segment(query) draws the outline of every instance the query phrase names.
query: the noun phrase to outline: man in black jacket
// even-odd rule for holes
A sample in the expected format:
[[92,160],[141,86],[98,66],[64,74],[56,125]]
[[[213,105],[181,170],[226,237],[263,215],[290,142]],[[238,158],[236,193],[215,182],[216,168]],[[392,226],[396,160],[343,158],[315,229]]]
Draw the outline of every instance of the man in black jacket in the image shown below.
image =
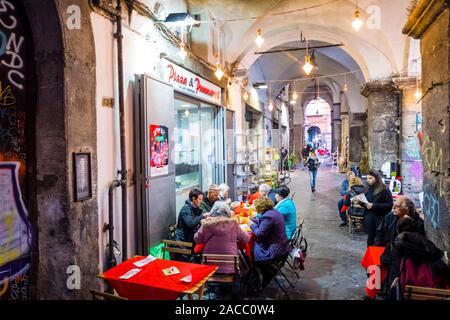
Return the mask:
[[[200,209],[203,199],[203,193],[197,189],[192,189],[189,194],[189,200],[186,200],[185,204],[181,210],[179,214],[178,219],[176,230],[176,240],[178,241],[189,242],[194,243],[194,236],[195,232],[199,229],[201,220],[206,218],[210,213],[203,213],[201,207]],[[190,260],[190,257],[184,256],[177,256],[177,260],[181,260],[186,261]]]
[[408,226],[412,232],[418,232],[423,235],[425,234],[423,221],[416,212],[414,202],[409,198],[405,196],[399,196],[393,208],[393,211],[385,216],[382,222],[377,229],[374,245],[386,247],[384,252],[381,257],[381,262],[384,267],[388,269],[388,273],[384,283],[383,282],[382,294],[387,295],[390,287],[395,278],[398,278],[401,260],[401,256],[398,251],[393,249],[395,239],[399,236],[399,231],[404,231],[406,224],[403,222],[403,227],[399,230],[398,225],[399,221],[404,221],[404,219],[408,219],[413,220]]

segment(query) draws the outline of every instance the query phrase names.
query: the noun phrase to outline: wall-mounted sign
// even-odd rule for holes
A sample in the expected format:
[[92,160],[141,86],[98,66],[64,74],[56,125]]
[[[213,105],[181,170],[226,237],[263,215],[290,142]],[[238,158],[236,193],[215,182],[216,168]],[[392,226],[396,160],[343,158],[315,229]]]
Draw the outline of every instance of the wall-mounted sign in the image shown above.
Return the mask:
[[155,125],[150,125],[150,167],[151,169],[150,176],[153,177],[169,174],[169,132],[167,126]]
[[75,201],[81,201],[86,200],[92,197],[91,171],[91,158],[90,153],[74,153],[73,155],[74,185]]
[[211,102],[215,104],[221,104],[221,88],[185,69],[165,59],[162,59],[162,63],[164,75],[164,81],[165,81],[173,85],[175,89],[203,99]]

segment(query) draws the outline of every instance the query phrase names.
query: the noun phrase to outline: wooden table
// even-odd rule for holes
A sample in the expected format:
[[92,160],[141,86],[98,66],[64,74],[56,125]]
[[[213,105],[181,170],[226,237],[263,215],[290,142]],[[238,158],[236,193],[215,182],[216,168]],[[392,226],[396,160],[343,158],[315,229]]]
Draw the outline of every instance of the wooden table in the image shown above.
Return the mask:
[[[170,260],[166,260],[158,259],[142,267],[139,273],[127,280],[118,278],[133,268],[139,268],[132,264],[146,257],[137,256],[126,261],[98,276],[107,281],[117,292],[122,297],[132,300],[176,300],[180,295],[187,294],[190,300],[194,300],[194,294],[197,293],[200,301],[203,297],[204,289],[206,283],[217,270],[219,266],[204,265],[188,263]],[[182,273],[169,276],[164,276],[161,270],[171,266],[177,267]],[[192,282],[188,284],[182,282],[179,280],[189,274],[192,274]]]

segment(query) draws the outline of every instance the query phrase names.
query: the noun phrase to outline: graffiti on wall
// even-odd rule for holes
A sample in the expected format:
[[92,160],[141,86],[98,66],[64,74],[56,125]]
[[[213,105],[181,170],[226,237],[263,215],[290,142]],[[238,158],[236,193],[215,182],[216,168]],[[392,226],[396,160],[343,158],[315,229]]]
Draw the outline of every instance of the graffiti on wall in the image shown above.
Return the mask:
[[404,148],[403,160],[406,161],[411,161],[420,160],[421,158],[421,152],[420,154],[421,149],[419,140],[417,137],[413,136],[414,137],[404,137]]
[[28,274],[30,266],[30,257],[32,242],[32,229],[28,219],[28,213],[23,202],[21,191],[19,185],[19,171],[20,163],[16,162],[0,162],[0,293],[6,294],[9,286],[10,298],[15,299],[27,299]]
[[31,43],[27,41],[26,22],[20,1],[6,0],[0,0],[0,300],[24,300],[29,299],[31,253],[34,236],[25,203],[28,198],[27,163],[27,151],[26,128],[28,100],[32,95],[30,80],[25,76],[33,73],[29,63],[29,50]]
[[429,220],[433,228],[435,229],[439,228],[439,221],[440,205],[439,198],[436,194],[436,192],[432,189],[430,185],[425,185],[424,190],[423,205],[423,209],[424,213]]
[[432,141],[429,137],[425,137],[422,151],[424,170],[429,171],[437,176],[437,194],[440,198],[445,195],[445,185],[446,179],[444,170],[443,155],[443,149],[436,145],[436,141]]

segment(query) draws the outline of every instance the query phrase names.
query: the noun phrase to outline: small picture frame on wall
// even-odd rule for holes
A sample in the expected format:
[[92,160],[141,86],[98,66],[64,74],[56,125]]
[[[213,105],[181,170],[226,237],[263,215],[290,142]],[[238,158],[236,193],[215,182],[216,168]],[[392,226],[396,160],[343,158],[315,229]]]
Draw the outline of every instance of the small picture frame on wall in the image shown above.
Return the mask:
[[92,198],[92,193],[91,170],[91,153],[73,153],[73,160],[74,182],[74,192],[75,202],[83,201]]

